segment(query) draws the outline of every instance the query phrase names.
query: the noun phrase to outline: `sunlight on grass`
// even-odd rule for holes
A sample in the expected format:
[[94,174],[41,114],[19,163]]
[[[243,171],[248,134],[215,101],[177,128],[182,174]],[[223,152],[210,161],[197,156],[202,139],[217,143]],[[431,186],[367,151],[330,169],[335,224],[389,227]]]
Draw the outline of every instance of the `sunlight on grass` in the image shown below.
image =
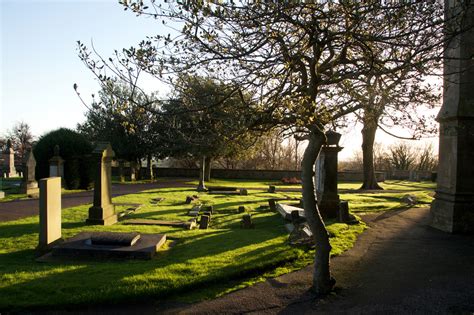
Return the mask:
[[[190,217],[186,214],[193,205],[185,204],[186,195],[196,195],[200,197],[192,203],[210,205],[214,207],[210,228],[206,230],[188,230],[164,226],[150,226],[126,225],[121,222],[111,226],[87,226],[85,222],[90,204],[64,209],[62,215],[62,228],[63,238],[69,238],[83,231],[106,231],[152,233],[165,233],[173,246],[166,247],[151,261],[69,261],[61,263],[35,263],[34,250],[38,241],[38,217],[31,217],[9,222],[0,222],[0,310],[13,310],[29,307],[108,302],[141,299],[153,296],[170,297],[184,301],[192,301],[219,296],[228,292],[304,267],[313,261],[315,251],[289,246],[287,242],[288,234],[284,227],[285,222],[279,214],[270,211],[266,205],[269,198],[302,197],[300,192],[281,192],[270,194],[266,192],[267,183],[251,181],[218,181],[213,184],[243,187],[260,187],[264,189],[250,190],[248,196],[232,195],[211,195],[197,192],[192,188],[170,188],[156,189],[114,198],[114,203],[132,203],[143,204],[139,211],[130,215],[130,219],[141,218],[180,221],[187,221]],[[351,211],[358,212],[390,210],[401,206],[400,200],[406,192],[417,196],[422,204],[430,202],[432,191],[426,189],[431,184],[423,183],[394,182],[384,184],[388,187],[402,187],[398,193],[393,191],[370,193],[341,193],[341,199],[349,200]],[[327,222],[327,227],[331,237],[332,255],[337,255],[352,247],[358,235],[366,228],[365,224],[351,225]],[[241,214],[237,210],[242,204],[251,215],[256,229],[244,230],[240,228]],[[165,199],[155,205],[151,199],[159,197]],[[117,211],[123,211],[127,206],[117,206]]]

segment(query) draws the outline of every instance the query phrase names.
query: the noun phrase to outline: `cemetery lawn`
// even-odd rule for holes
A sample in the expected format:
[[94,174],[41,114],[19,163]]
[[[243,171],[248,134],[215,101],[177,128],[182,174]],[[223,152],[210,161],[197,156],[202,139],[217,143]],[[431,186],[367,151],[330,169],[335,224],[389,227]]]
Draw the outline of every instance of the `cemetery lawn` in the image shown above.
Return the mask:
[[[125,225],[123,221],[111,226],[88,226],[84,224],[90,204],[62,210],[62,228],[63,238],[69,238],[82,231],[111,231],[151,233],[166,233],[168,241],[155,258],[148,261],[65,261],[50,263],[35,263],[35,247],[38,241],[38,217],[31,217],[13,221],[0,223],[0,312],[30,309],[51,309],[56,307],[104,303],[129,302],[151,298],[190,301],[216,297],[230,291],[250,285],[259,281],[301,268],[311,263],[315,252],[305,248],[290,247],[287,243],[288,233],[284,227],[285,222],[280,215],[269,210],[267,200],[271,198],[300,197],[300,193],[284,193],[272,194],[251,190],[248,196],[211,195],[199,193],[199,203],[215,206],[210,228],[206,230],[188,230],[164,226]],[[138,203],[143,205],[137,212],[126,217],[134,220],[138,218],[187,221],[190,217],[186,214],[192,205],[183,203],[187,196],[198,194],[191,188],[165,188],[114,198],[114,203]],[[352,247],[357,237],[365,228],[365,224],[351,225],[328,222],[328,229],[331,235],[332,254],[337,255]],[[242,215],[236,211],[241,204],[252,214],[255,229],[241,229],[240,222]],[[166,198],[157,204],[153,204],[151,198]],[[124,210],[126,206],[117,206],[118,211]]]
[[[188,230],[164,226],[124,225],[125,220],[111,226],[88,226],[84,224],[90,204],[62,210],[62,228],[63,238],[69,238],[83,231],[107,231],[153,233],[166,233],[168,241],[155,258],[148,261],[66,261],[51,263],[35,263],[35,248],[38,241],[38,217],[31,217],[9,222],[0,222],[0,312],[30,309],[47,309],[86,304],[128,302],[149,299],[169,299],[188,302],[217,297],[228,292],[304,267],[312,262],[315,252],[304,248],[290,247],[287,243],[288,233],[284,227],[285,222],[280,215],[269,210],[267,200],[271,198],[302,197],[300,192],[280,192],[273,194],[265,192],[268,187],[268,182],[236,181],[229,180],[209,183],[209,186],[225,185],[239,187],[251,187],[248,196],[210,195],[196,192],[193,188],[162,188],[114,198],[113,203],[136,203],[144,205],[126,219],[151,219],[188,221],[187,211],[193,206],[183,202],[188,195],[199,195],[198,203],[215,206],[210,228],[206,230]],[[350,201],[350,210],[355,213],[404,209],[408,206],[400,201],[406,193],[418,197],[418,206],[427,206],[431,200],[435,184],[426,182],[418,183],[399,181],[389,181],[383,184],[385,191],[365,192],[356,191],[361,183],[343,183],[339,185],[341,199]],[[337,255],[352,247],[358,235],[366,228],[365,224],[351,225],[327,222],[327,227],[331,237],[332,255]],[[255,228],[243,230],[240,226],[241,214],[236,211],[242,204],[251,215]],[[166,198],[157,204],[152,204],[152,198]],[[123,211],[127,206],[117,206],[117,212]]]

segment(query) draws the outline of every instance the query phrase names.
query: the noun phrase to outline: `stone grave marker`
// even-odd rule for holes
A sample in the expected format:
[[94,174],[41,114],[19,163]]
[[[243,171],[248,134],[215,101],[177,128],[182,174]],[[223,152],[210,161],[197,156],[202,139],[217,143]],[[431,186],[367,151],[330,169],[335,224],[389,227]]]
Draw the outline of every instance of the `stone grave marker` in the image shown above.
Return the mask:
[[206,211],[202,213],[204,214],[203,215],[210,217],[209,218],[209,222],[211,220],[212,216],[211,212]]
[[[293,206],[277,203],[276,206],[276,210],[281,214],[284,219],[288,220],[292,220],[292,213],[293,211],[297,211],[300,217],[305,218],[304,209]],[[294,213],[293,216],[295,215]]]
[[275,193],[276,191],[276,187],[272,185],[270,185],[268,191],[268,193]]
[[64,179],[64,160],[61,158],[60,153],[60,149],[59,145],[55,145],[54,150],[54,155],[49,161],[49,176],[52,177],[58,177],[62,178],[63,181]]
[[191,196],[187,196],[185,202],[186,204],[190,204],[195,200],[199,199],[199,197],[195,195]]
[[211,205],[206,205],[208,206],[203,206],[202,209],[204,212],[209,212],[211,215],[213,212],[213,206]]
[[337,175],[338,154],[343,148],[338,145],[341,135],[333,131],[327,131],[326,136],[328,140],[326,145],[323,146],[316,162],[315,169],[315,178],[317,199],[320,212],[323,218],[336,218],[339,207],[340,198],[339,200],[337,185]]
[[115,154],[108,142],[98,142],[97,145],[92,154],[96,169],[94,189],[94,195],[93,206],[89,210],[89,218],[85,221],[89,224],[102,225],[110,225],[116,223],[118,219],[115,212],[115,208],[111,200],[111,161]]
[[242,195],[247,196],[248,194],[248,190],[244,188],[240,189],[240,195]]
[[13,177],[17,177],[18,173],[16,172],[14,156],[14,151],[12,147],[11,140],[7,140],[7,143],[6,148],[3,153],[3,172],[7,178]]
[[245,206],[239,206],[238,209],[238,213],[244,213],[245,211]]
[[199,228],[200,229],[207,229],[209,225],[210,221],[210,217],[206,215],[201,215],[200,223]]
[[40,228],[39,235],[39,241],[37,249],[40,252],[47,250],[53,245],[60,241],[62,236],[61,229],[61,178],[57,177],[47,178],[39,180],[39,196],[40,194],[39,203],[39,224]]
[[251,214],[244,214],[241,221],[241,227],[245,229],[255,228],[252,222],[252,219]]
[[38,184],[35,179],[35,175],[36,161],[33,154],[33,150],[28,150],[27,157],[24,164],[23,179],[21,185],[21,191],[29,196],[37,196],[39,193]]
[[202,206],[200,205],[195,205],[188,213],[188,215],[196,217],[197,216],[198,216]]
[[109,259],[149,259],[153,258],[157,251],[166,241],[166,234],[149,234],[129,233],[107,232],[82,232],[77,235],[52,248],[52,257],[43,257],[44,261],[48,261],[48,259],[62,259],[67,258],[72,259],[83,258],[100,260]]
[[270,199],[269,201],[268,199],[268,203],[271,211],[276,211],[276,201],[274,199]]

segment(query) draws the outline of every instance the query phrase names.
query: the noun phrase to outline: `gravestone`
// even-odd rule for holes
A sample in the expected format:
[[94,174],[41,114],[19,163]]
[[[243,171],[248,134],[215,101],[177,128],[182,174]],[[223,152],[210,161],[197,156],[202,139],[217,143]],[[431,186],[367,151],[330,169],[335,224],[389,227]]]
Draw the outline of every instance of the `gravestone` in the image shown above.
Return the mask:
[[199,204],[197,205],[195,205],[188,213],[188,215],[196,217],[197,216],[198,216],[202,206]]
[[35,175],[36,161],[32,150],[29,150],[25,161],[23,167],[23,179],[21,185],[21,192],[30,196],[37,196],[39,192],[38,185],[37,181],[35,179]]
[[18,173],[16,172],[14,156],[14,151],[10,140],[7,140],[7,143],[6,148],[3,153],[3,172],[7,178],[13,177],[17,177]]
[[338,154],[343,148],[338,146],[338,142],[341,135],[333,131],[329,131],[325,133],[328,140],[327,144],[323,146],[316,162],[315,169],[315,173],[316,193],[320,212],[323,218],[336,218],[338,213],[340,199],[339,198],[337,186],[337,174]]
[[[432,226],[441,230],[452,233],[474,233],[474,163],[474,123],[474,91],[473,87],[474,77],[474,61],[472,57],[474,53],[474,11],[474,4],[465,1],[445,0],[445,19],[449,29],[454,32],[461,31],[454,39],[449,41],[444,52],[444,83],[443,104],[436,119],[440,123],[439,148],[439,162],[437,176],[437,186],[434,201],[431,206]],[[459,13],[465,14],[462,19],[458,17]]]
[[284,219],[288,220],[292,220],[293,216],[294,216],[296,215],[291,213],[296,212],[298,212],[299,217],[304,218],[305,218],[305,216],[304,209],[289,205],[277,203],[276,205],[276,209]]
[[57,177],[47,178],[39,180],[39,190],[40,194],[39,203],[39,224],[40,228],[39,235],[39,241],[37,250],[41,252],[50,248],[59,241],[61,240],[61,178]]
[[59,145],[55,145],[54,150],[54,155],[49,161],[49,176],[52,177],[60,177],[64,183],[64,160],[61,158],[60,153],[60,149]]
[[245,211],[245,206],[239,206],[238,209],[238,213],[244,213]]
[[254,226],[252,222],[251,214],[244,214],[241,221],[241,227],[245,229],[249,229],[254,228]]
[[269,206],[271,211],[276,211],[276,200],[272,199],[269,199],[268,202]]
[[276,191],[276,187],[272,185],[270,185],[268,189],[268,193],[275,193]]
[[210,221],[210,217],[206,215],[201,215],[200,223],[199,228],[200,229],[207,229],[209,225]]
[[111,201],[111,161],[114,156],[114,152],[108,142],[98,142],[96,147],[92,153],[96,170],[94,188],[94,195],[93,206],[89,210],[89,216],[86,221],[88,224],[103,225],[110,225],[117,222],[117,215],[115,212],[115,208]]
[[248,190],[244,188],[240,189],[240,195],[242,195],[247,196],[248,194]]

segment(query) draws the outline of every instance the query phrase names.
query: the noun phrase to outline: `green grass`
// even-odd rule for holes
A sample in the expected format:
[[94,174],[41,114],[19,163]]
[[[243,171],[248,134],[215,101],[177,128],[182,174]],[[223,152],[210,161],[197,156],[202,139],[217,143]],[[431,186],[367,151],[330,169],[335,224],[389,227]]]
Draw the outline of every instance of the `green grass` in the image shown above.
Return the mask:
[[[42,307],[47,308],[68,305],[137,300],[150,297],[171,298],[186,301],[215,297],[230,291],[261,281],[266,277],[279,275],[302,267],[312,262],[315,251],[292,247],[287,244],[288,234],[284,227],[285,222],[279,215],[259,206],[267,204],[267,198],[291,196],[298,197],[297,193],[270,194],[251,190],[248,196],[231,196],[199,194],[199,203],[214,205],[214,212],[209,230],[187,230],[162,226],[145,226],[117,224],[112,226],[88,226],[84,224],[89,205],[63,209],[62,218],[62,232],[64,238],[69,238],[82,231],[111,231],[151,233],[165,233],[170,241],[157,257],[149,261],[129,261],[125,262],[109,261],[84,261],[53,263],[38,263],[34,261],[34,251],[38,238],[38,216],[0,224],[0,310],[16,310]],[[140,203],[144,206],[129,218],[150,218],[166,220],[188,220],[187,211],[192,207],[183,203],[187,195],[196,194],[191,188],[167,188],[114,198],[114,203]],[[362,232],[366,225],[329,224],[328,228],[332,236],[333,254],[338,254],[352,246],[358,234]],[[243,230],[239,227],[242,214],[237,213],[238,205],[244,205],[252,215],[255,229]],[[150,203],[151,198],[162,197],[166,199],[155,205]]]
[[342,190],[339,198],[349,201],[349,207],[352,212],[360,213],[382,211],[403,209],[409,207],[401,199],[407,194],[415,196],[417,200],[415,207],[426,207],[430,205],[433,200],[434,190],[437,183],[429,182],[415,182],[390,180],[380,184],[385,190],[367,192],[356,190],[360,187],[361,183],[343,183],[338,186]]
[[[187,211],[193,206],[184,204],[185,196],[198,194],[200,198],[196,202],[214,206],[214,212],[209,230],[187,230],[162,226],[143,226],[118,224],[105,227],[84,225],[89,205],[63,209],[62,218],[63,238],[69,238],[82,231],[111,231],[151,233],[165,233],[170,240],[154,259],[147,261],[84,261],[53,263],[38,263],[34,261],[34,251],[38,238],[38,216],[0,224],[0,310],[17,310],[32,308],[55,308],[68,305],[121,302],[154,298],[190,301],[213,298],[248,285],[301,268],[313,261],[314,251],[302,248],[290,247],[287,243],[288,234],[284,227],[285,222],[279,215],[259,206],[266,205],[269,198],[290,197],[301,197],[300,193],[294,192],[266,193],[269,182],[218,180],[208,184],[252,188],[247,196],[210,195],[196,192],[191,188],[176,188],[158,189],[114,198],[114,203],[140,203],[144,206],[129,217],[168,220],[188,220]],[[338,186],[345,190],[340,195],[342,200],[349,200],[351,211],[358,213],[400,209],[407,206],[399,201],[407,193],[417,196],[422,207],[431,202],[434,183],[416,183],[401,181],[388,181],[382,185],[388,190],[377,192],[356,192],[361,183],[343,183]],[[331,237],[332,255],[337,255],[352,247],[357,237],[365,228],[365,224],[351,225],[327,222],[327,227]],[[255,229],[243,230],[239,226],[242,215],[236,211],[241,204],[252,214]],[[161,203],[151,204],[151,198],[165,198]],[[118,206],[117,211],[125,210],[126,206]]]
[[[254,180],[238,179],[211,179],[211,181],[206,181],[205,184],[207,186],[211,186],[236,187],[240,188],[253,189],[268,189],[269,186],[272,185],[276,186],[278,190],[278,188],[301,188],[300,184],[291,185],[289,184],[284,184],[278,180],[266,180],[258,181]],[[193,180],[185,183],[198,186],[198,180]]]

